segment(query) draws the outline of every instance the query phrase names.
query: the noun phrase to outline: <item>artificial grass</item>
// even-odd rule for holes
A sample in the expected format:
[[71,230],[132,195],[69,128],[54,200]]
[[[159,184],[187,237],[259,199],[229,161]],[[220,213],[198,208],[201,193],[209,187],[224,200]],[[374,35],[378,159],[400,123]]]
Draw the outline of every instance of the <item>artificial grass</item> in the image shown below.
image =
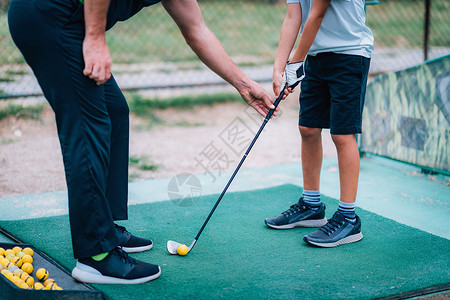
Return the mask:
[[[373,299],[450,283],[450,241],[357,208],[363,223],[362,231],[364,235],[362,242],[326,249],[308,246],[302,241],[302,237],[315,229],[302,228],[281,231],[265,228],[264,218],[278,214],[296,201],[302,189],[291,185],[286,185],[267,189],[230,193],[225,196],[193,250],[186,257],[172,256],[165,250],[165,243],[170,239],[187,244],[191,243],[216,200],[218,195],[201,197],[195,205],[190,207],[179,207],[170,201],[130,206],[130,220],[121,224],[135,234],[153,239],[155,246],[151,251],[131,255],[138,259],[161,265],[163,274],[155,281],[138,285],[94,285],[112,299],[151,299],[193,297],[197,299],[216,298],[257,299],[327,299],[346,298]],[[0,226],[24,241],[33,244],[70,270],[74,267],[67,216],[15,221],[1,221]],[[327,206],[327,217],[331,217],[337,206],[337,200],[326,197],[321,198]]]

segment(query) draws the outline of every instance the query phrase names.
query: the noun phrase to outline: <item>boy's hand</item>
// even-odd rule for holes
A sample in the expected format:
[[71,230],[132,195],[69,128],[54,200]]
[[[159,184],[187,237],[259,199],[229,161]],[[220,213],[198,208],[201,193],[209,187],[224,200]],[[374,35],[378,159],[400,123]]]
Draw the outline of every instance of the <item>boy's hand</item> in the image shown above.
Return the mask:
[[293,92],[292,91],[300,82],[305,76],[304,70],[303,63],[302,61],[298,62],[294,62],[292,63],[288,62],[286,65],[284,74],[281,87],[281,92],[285,87],[287,83],[287,88],[290,89],[289,92]]

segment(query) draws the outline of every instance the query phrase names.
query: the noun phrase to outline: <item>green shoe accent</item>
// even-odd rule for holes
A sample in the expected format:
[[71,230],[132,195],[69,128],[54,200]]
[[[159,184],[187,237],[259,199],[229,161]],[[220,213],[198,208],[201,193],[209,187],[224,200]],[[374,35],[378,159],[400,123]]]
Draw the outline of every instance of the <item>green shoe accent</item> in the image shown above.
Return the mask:
[[92,255],[92,259],[94,259],[96,261],[100,261],[104,259],[109,253],[110,252],[105,252],[107,253],[103,253],[93,256]]

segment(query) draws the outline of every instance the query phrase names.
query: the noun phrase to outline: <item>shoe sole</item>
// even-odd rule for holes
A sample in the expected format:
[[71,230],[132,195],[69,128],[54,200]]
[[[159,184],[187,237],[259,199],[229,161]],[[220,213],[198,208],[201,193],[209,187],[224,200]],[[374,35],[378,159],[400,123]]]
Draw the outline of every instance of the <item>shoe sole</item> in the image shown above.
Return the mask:
[[77,267],[74,268],[72,272],[72,277],[78,281],[86,283],[103,284],[138,284],[147,282],[158,278],[161,274],[161,269],[162,268],[158,267],[159,271],[155,274],[150,276],[140,278],[132,279],[125,279],[101,275],[98,271],[88,266],[84,266],[83,270]]
[[334,247],[341,245],[352,243],[360,241],[363,237],[362,233],[360,231],[360,233],[345,237],[335,242],[329,243],[321,243],[308,240],[308,239],[305,235],[303,239],[303,240],[308,243],[319,247],[329,248]]
[[125,252],[130,253],[134,253],[147,251],[153,248],[153,244],[150,245],[138,247],[121,247],[121,249]]
[[285,225],[273,225],[266,222],[265,222],[268,227],[275,229],[289,229],[301,227],[311,228],[314,227],[320,227],[326,224],[328,219],[324,218],[323,219],[311,220],[306,220],[300,221]]

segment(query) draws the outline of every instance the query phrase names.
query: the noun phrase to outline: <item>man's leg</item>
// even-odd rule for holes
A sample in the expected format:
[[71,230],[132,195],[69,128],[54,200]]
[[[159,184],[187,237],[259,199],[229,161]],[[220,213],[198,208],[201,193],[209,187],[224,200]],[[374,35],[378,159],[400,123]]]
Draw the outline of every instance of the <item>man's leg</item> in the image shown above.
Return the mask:
[[105,101],[109,117],[111,121],[110,146],[109,154],[110,158],[107,181],[106,196],[114,220],[128,220],[127,208],[128,198],[128,173],[129,151],[129,108],[125,98],[122,92],[116,83],[115,79],[111,74],[111,78],[104,84],[105,92]]
[[[110,156],[106,189],[106,198],[109,204],[110,210],[114,221],[128,219],[128,210],[127,206],[128,194],[128,172],[129,150],[129,109],[125,97],[115,81],[114,76],[111,75],[111,79],[104,84],[105,92],[105,101],[110,121],[111,121],[110,146],[109,154]],[[115,226],[117,234],[119,237],[122,250],[129,253],[150,250],[154,243],[149,239],[134,236],[123,227],[116,224]]]

